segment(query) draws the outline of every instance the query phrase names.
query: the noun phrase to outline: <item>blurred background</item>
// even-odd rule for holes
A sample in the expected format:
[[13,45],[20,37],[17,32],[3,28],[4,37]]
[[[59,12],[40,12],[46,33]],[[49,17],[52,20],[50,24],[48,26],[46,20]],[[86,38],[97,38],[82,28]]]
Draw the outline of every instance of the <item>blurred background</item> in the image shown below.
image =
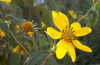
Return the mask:
[[[77,38],[81,43],[91,48],[93,52],[91,53],[85,52],[75,48],[76,54],[76,60],[73,64],[70,57],[67,53],[66,55],[63,59],[59,60],[57,59],[55,55],[53,57],[57,63],[59,65],[100,65],[100,27],[100,15],[99,17],[100,11],[100,1],[98,0],[11,0],[11,2],[7,2],[3,1],[0,0],[0,65],[27,65],[27,60],[29,60],[27,54],[24,53],[22,56],[19,52],[17,53],[16,54],[13,50],[18,44],[13,37],[9,31],[8,27],[9,27],[12,32],[15,36],[30,53],[33,54],[37,51],[36,50],[33,46],[34,46],[31,40],[30,39],[31,37],[25,33],[22,29],[22,24],[27,21],[32,22],[33,26],[34,38],[39,50],[49,50],[52,46],[52,45],[56,44],[59,40],[51,40],[51,38],[49,39],[46,33],[47,27],[52,27],[58,30],[55,26],[52,19],[52,11],[62,12],[63,13],[68,16],[69,22],[70,24],[74,22],[79,22],[82,26],[83,27],[88,27],[92,28],[92,32],[89,34],[85,36]],[[52,65],[52,63],[50,64],[48,59],[47,61],[45,64],[45,65]],[[16,25],[19,25],[18,30],[16,30]],[[41,65],[41,63],[43,61],[39,61]],[[10,26],[7,25],[10,23]],[[35,65],[40,65],[38,64],[37,64]],[[18,64],[15,63],[20,63]]]

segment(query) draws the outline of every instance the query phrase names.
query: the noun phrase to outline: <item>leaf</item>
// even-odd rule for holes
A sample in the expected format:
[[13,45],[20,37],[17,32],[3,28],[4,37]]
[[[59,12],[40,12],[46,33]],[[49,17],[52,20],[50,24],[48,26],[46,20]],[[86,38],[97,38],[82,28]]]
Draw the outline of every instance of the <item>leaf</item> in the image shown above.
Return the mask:
[[97,11],[98,9],[99,14],[100,12],[100,1],[99,1],[95,8]]
[[47,4],[48,5],[49,3],[49,8],[50,6],[52,10],[55,11],[56,11],[56,7],[57,8],[55,4],[55,1],[53,0],[46,0],[48,1]]
[[50,64],[51,65],[59,65],[57,62],[54,57],[49,57],[48,60]]
[[63,59],[62,59],[65,65],[73,65],[71,58],[68,54],[66,54]]
[[[9,44],[14,44],[16,42],[12,35],[11,34],[10,32],[9,34],[9,38],[7,35],[7,37]],[[11,23],[9,27],[9,28],[14,35],[15,36],[16,36],[15,25]]]
[[47,21],[52,21],[50,15],[49,9],[47,7],[46,9],[42,9],[43,17],[42,19],[44,23],[46,21],[49,22]]
[[10,57],[10,65],[20,65],[20,59],[18,55],[14,53],[12,53]]
[[27,20],[29,20],[29,12],[30,12],[28,7],[24,7],[22,13],[22,17]]
[[95,26],[97,21],[98,21],[98,19],[99,15],[97,10],[93,8],[92,7],[89,11],[90,20],[91,24],[89,24],[90,27]]
[[49,53],[47,51],[43,50],[41,51],[39,51],[34,54],[33,55],[30,59],[27,65],[34,65],[40,60],[49,55]]
[[48,34],[47,32],[46,32],[49,42],[52,46],[56,44],[56,40],[52,39]]
[[48,47],[48,43],[44,37],[37,31],[35,31],[36,37],[36,39],[39,45],[43,47],[45,49],[50,49]]
[[16,4],[22,8],[24,8],[24,2],[21,0],[14,0]]
[[6,35],[6,36],[10,37],[9,36],[8,26],[7,23],[3,22],[4,23],[0,22],[0,27]]
[[32,10],[34,2],[34,0],[28,0],[29,2],[29,6],[30,12]]

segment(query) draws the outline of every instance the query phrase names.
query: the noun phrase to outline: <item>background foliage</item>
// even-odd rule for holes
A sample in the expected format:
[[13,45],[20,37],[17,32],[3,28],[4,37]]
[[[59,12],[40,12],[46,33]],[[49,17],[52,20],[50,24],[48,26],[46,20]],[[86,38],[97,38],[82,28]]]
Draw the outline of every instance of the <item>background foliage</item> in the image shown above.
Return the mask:
[[[100,51],[99,53],[100,45],[100,15],[99,17],[100,11],[100,1],[98,0],[11,0],[11,2],[9,3],[4,2],[0,1],[0,27],[4,32],[6,35],[6,37],[0,37],[0,65],[39,65],[45,62],[45,65],[95,65],[100,64]],[[56,44],[59,40],[54,40],[50,38],[46,32],[47,27],[51,26],[56,29],[57,29],[54,25],[52,20],[52,16],[51,12],[53,11],[62,12],[68,16],[70,22],[69,22],[70,24],[77,21],[83,26],[87,26],[92,28],[92,33],[91,33],[88,35],[83,37],[77,38],[80,41],[85,45],[89,46],[92,50],[93,51],[92,53],[88,53],[80,50],[79,49],[75,49],[77,57],[75,62],[73,64],[70,57],[67,53],[66,55],[63,59],[59,60],[56,58],[55,54],[49,57],[47,56],[53,51],[47,51],[49,50],[53,47],[52,46]],[[32,41],[31,37],[22,30],[22,23],[27,22],[25,21],[29,21],[32,22],[33,26],[34,26],[32,31],[35,33],[33,35],[34,39],[33,41]],[[31,58],[27,53],[27,52],[22,55],[18,52],[19,53],[14,53],[13,50],[17,45],[19,45],[17,41],[16,40],[16,39],[19,41],[23,46],[32,56]],[[77,15],[77,19],[72,18],[68,11],[70,10],[73,10]],[[20,27],[19,33],[16,32],[15,27],[17,25],[21,26]],[[36,44],[37,46],[39,51],[37,52],[34,46],[33,42],[34,41]],[[45,26],[43,27],[41,26],[41,22],[42,20],[45,24]],[[12,35],[11,33],[11,31],[16,38],[15,40],[15,38]],[[46,63],[45,60],[45,59],[47,59]],[[53,53],[55,53],[54,51]]]

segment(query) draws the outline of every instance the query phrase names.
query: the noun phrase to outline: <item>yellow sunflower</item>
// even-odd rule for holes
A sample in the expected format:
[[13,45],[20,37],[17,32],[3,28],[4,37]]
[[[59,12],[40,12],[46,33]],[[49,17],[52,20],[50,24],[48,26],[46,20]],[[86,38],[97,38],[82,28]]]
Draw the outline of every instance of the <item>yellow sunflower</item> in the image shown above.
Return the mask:
[[33,26],[31,22],[24,22],[22,25],[22,27],[23,31],[28,32],[32,30]]
[[77,17],[76,13],[72,10],[70,11],[69,12],[74,19],[78,18]]
[[20,47],[22,46],[17,45],[13,50],[13,52],[15,52],[19,51],[21,53],[19,54],[24,54],[24,50]]
[[41,26],[44,27],[46,26],[44,22],[42,20],[41,22]]
[[3,32],[1,28],[0,29],[0,36],[3,37],[1,38],[6,37],[5,33]]
[[7,2],[11,2],[11,0],[0,0],[1,1]]
[[16,25],[15,29],[18,34],[19,32],[20,26],[18,25]]
[[84,36],[90,33],[91,31],[92,30],[88,27],[82,27],[81,29],[81,25],[77,22],[75,22],[69,26],[69,21],[67,16],[60,12],[56,13],[58,12],[52,11],[52,15],[54,24],[58,27],[58,30],[59,28],[61,32],[55,30],[54,28],[50,27],[47,28],[47,33],[52,37],[50,38],[57,39],[61,39],[57,44],[56,52],[56,56],[58,59],[62,59],[68,51],[71,57],[73,62],[75,61],[76,57],[75,50],[74,46],[81,50],[88,52],[92,52],[92,50],[88,47],[82,44],[77,40],[74,38],[77,37]]

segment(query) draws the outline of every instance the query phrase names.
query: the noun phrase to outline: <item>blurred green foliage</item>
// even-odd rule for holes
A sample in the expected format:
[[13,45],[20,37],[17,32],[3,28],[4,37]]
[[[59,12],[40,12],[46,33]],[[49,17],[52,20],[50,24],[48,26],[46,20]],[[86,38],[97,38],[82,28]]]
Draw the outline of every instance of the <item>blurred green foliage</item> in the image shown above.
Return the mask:
[[[54,24],[52,20],[52,16],[51,12],[53,11],[62,12],[68,16],[70,24],[77,21],[83,26],[87,26],[92,28],[92,33],[86,36],[78,38],[79,42],[80,40],[82,44],[89,46],[92,50],[93,51],[92,53],[88,53],[80,50],[79,49],[75,49],[76,53],[76,60],[73,64],[70,57],[67,53],[66,55],[62,60],[58,60],[55,55],[49,57],[46,62],[45,65],[83,65],[95,65],[100,64],[100,51],[99,53],[100,45],[100,15],[99,17],[100,11],[100,0],[95,7],[91,8],[98,0],[11,0],[11,2],[9,3],[4,2],[0,1],[0,28],[5,32],[6,36],[7,37],[1,38],[0,36],[0,65],[38,65],[42,64],[45,59],[45,57],[49,55],[49,51],[52,47],[52,46],[56,44],[59,40],[55,40],[51,38],[50,37],[46,32],[47,27],[51,26],[56,29],[57,29]],[[34,33],[33,38],[34,36],[34,41],[38,47],[39,52],[36,52],[36,50],[33,44],[31,37],[22,30],[22,23],[27,22],[25,21],[29,21],[32,22],[33,26],[32,32],[33,31]],[[32,57],[28,57],[30,56],[26,54],[21,55],[18,53],[14,53],[13,50],[18,44],[9,31],[9,28],[14,35],[21,43],[26,49],[30,54],[31,52]],[[77,18],[76,20],[72,18],[68,11],[70,10],[72,10],[77,14]],[[21,26],[20,27],[19,33],[16,32],[15,27],[17,25]],[[46,26],[42,28],[41,25],[41,21],[43,21],[46,25]],[[82,18],[87,12],[88,14],[88,16],[87,16],[83,19]],[[82,19],[81,21],[78,20]],[[53,53],[55,53],[54,51]]]

